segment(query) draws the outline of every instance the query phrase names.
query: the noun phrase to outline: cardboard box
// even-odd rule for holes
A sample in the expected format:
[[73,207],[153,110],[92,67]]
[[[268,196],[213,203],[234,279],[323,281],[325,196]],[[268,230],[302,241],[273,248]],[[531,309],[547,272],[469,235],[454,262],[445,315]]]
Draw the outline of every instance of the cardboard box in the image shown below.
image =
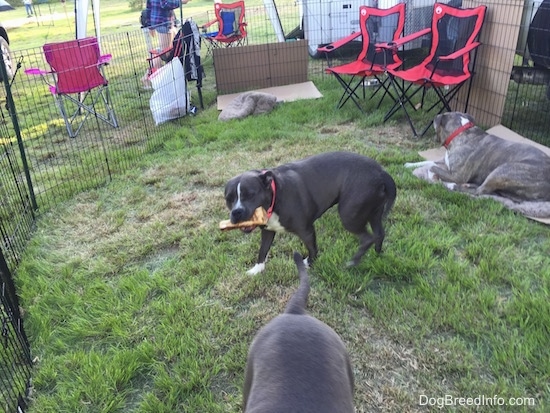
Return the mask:
[[[508,0],[504,2],[500,0],[465,0],[461,3],[463,8],[487,5],[487,11],[481,33],[481,45],[478,50],[477,60],[475,70],[476,74],[472,77],[471,94],[469,99],[467,112],[475,118],[477,124],[489,127],[496,125],[501,122],[510,80],[510,75],[514,61],[516,47],[524,4],[524,0]],[[463,112],[470,85],[466,84],[459,93],[457,101],[452,106]]]
[[308,60],[307,41],[294,41],[292,42],[274,43],[213,49],[213,56],[217,90],[217,94],[226,94],[306,82],[308,71]]

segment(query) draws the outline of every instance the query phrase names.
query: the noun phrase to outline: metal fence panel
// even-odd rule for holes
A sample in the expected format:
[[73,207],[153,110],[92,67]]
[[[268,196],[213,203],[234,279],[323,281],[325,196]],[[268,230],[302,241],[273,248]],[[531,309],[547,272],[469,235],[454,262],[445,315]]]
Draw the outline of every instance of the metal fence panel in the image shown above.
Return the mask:
[[[145,89],[141,79],[149,67],[147,60],[150,39],[144,31],[138,29],[101,37],[101,50],[114,56],[105,71],[119,126],[114,128],[92,116],[76,138],[69,137],[47,83],[49,76],[27,76],[24,71],[31,68],[48,69],[42,48],[12,51],[18,68],[13,80],[3,85],[0,109],[0,219],[0,407],[8,412],[21,405],[30,374],[30,351],[23,329],[12,276],[31,234],[36,213],[48,209],[80,192],[108,182],[113,175],[132,167],[146,153],[162,145],[163,140],[185,125],[185,118],[156,128],[148,105],[152,90]],[[330,8],[323,9],[324,1],[310,0],[305,2],[277,1],[277,8],[251,7],[246,10],[249,44],[264,44],[284,40],[310,41],[309,76],[323,76],[326,62],[314,53],[317,45],[337,39],[326,40],[326,34],[352,32],[352,27],[331,26],[343,21],[352,24],[355,19],[347,11],[332,20],[326,13],[334,13],[334,7],[358,2],[335,2]],[[529,74],[510,80],[504,113],[494,113],[505,125],[529,138],[548,145],[550,141],[550,101],[547,72],[543,71],[542,84],[530,80]],[[409,8],[406,31],[411,32],[428,25],[432,4],[424,0],[406,0]],[[215,81],[211,60],[206,60],[207,76],[204,82],[207,93],[205,106],[215,101]],[[543,0],[526,0],[526,12],[533,13]],[[532,19],[531,14],[522,20],[522,33],[527,33]],[[198,24],[211,20],[213,15],[192,16]],[[532,66],[528,59],[518,59],[517,65],[524,68]],[[484,110],[492,111],[491,102],[486,102]],[[196,93],[189,84],[192,98]],[[387,6],[391,1],[380,2]],[[369,0],[364,4],[377,2]]]
[[0,249],[0,411],[10,413],[15,411],[20,412],[25,408],[27,392],[30,386],[32,363],[30,353],[30,347],[23,328],[23,323],[19,309],[19,305],[9,269]]

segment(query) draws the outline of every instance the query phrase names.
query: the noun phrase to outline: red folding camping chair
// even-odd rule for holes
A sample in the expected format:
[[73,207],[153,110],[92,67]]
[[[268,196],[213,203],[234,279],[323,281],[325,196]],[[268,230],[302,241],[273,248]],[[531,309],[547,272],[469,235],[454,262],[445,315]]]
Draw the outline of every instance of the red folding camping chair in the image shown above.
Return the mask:
[[[405,15],[405,3],[400,3],[388,9],[381,9],[364,6],[359,8],[361,30],[326,46],[318,48],[318,52],[325,53],[329,65],[326,69],[326,73],[334,75],[344,90],[342,95],[337,104],[337,108],[343,107],[346,102],[351,99],[359,109],[363,112],[356,90],[361,86],[363,91],[363,100],[365,97],[365,77],[375,77],[378,85],[371,97],[375,96],[379,91],[385,90],[378,105],[382,102],[383,97],[390,92],[388,79],[380,76],[388,70],[399,67],[402,63],[396,49],[380,48],[377,44],[381,42],[391,42],[399,39],[403,32]],[[361,36],[362,40],[362,50],[353,62],[335,66],[330,66],[329,54],[356,40]]]
[[[214,7],[215,11],[215,19],[201,26],[203,32],[202,37],[206,42],[208,49],[207,54],[211,54],[212,50],[216,48],[238,46],[247,44],[247,35],[245,17],[245,6],[244,1],[237,1],[237,2],[225,4],[221,3],[215,3]],[[213,24],[217,24],[218,31],[207,31]]]
[[118,124],[111,102],[108,87],[108,81],[104,74],[104,66],[109,63],[112,57],[109,53],[101,56],[97,38],[92,37],[68,41],[44,44],[43,49],[45,58],[51,69],[47,71],[37,68],[31,68],[24,71],[29,75],[40,75],[46,81],[64,120],[69,135],[72,139],[77,136],[87,119],[91,115],[116,128]]
[[[441,3],[435,3],[433,13],[431,28],[424,29],[383,47],[394,50],[410,41],[426,35],[431,35],[431,43],[429,55],[418,64],[406,69],[392,68],[388,69],[388,74],[397,97],[393,106],[386,115],[384,121],[388,120],[402,108],[415,136],[419,136],[407,109],[407,105],[414,110],[423,109],[427,101],[427,92],[432,89],[435,93],[434,102],[424,111],[429,112],[438,107],[438,114],[444,111],[452,111],[451,102],[465,83],[471,81],[474,71],[477,47],[480,45],[479,38],[486,10],[486,6],[465,9],[457,8]],[[468,102],[470,90],[468,89],[464,111],[467,112]],[[421,133],[422,137],[431,126],[431,121]],[[421,92],[420,102],[415,103],[413,99]]]

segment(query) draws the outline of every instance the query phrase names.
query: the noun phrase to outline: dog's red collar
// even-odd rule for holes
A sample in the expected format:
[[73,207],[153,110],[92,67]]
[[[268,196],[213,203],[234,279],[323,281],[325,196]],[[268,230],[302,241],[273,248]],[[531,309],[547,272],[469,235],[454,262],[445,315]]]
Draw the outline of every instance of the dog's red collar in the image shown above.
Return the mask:
[[275,181],[273,178],[271,182],[272,196],[272,201],[270,206],[268,210],[267,211],[267,216],[268,220],[272,216],[275,202],[276,192],[276,186]]
[[443,145],[446,149],[448,146],[454,138],[463,132],[472,127],[475,126],[473,122],[468,122],[456,130],[450,135],[447,138],[443,144]]
[[[272,195],[272,199],[271,204],[267,211],[267,218],[270,219],[273,213],[274,206],[275,202],[276,194],[276,184],[274,179],[272,176],[271,183]],[[264,174],[268,171],[264,170],[261,172]]]

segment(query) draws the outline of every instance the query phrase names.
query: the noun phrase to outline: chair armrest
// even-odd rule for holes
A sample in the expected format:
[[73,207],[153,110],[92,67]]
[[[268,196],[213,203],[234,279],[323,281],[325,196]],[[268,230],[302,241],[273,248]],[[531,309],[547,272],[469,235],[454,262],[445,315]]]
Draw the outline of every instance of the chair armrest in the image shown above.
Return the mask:
[[205,29],[211,26],[212,24],[217,23],[217,19],[215,19],[211,21],[206,23],[199,27],[204,31],[207,30]]
[[328,45],[318,48],[317,51],[321,53],[329,53],[348,43],[353,40],[360,36],[361,36],[361,32],[356,32],[351,34]]
[[456,59],[469,52],[477,47],[482,43],[478,42],[473,42],[465,47],[453,53],[446,56],[440,56],[438,60],[447,61]]
[[444,61],[450,61],[459,58],[479,46],[482,43],[476,42],[474,42],[470,44],[457,51],[445,56],[440,56],[436,61],[430,76],[430,80],[437,69],[439,62]]
[[168,47],[160,51],[154,49],[149,51],[149,53],[150,57],[146,59],[148,60],[151,60],[157,58],[162,55],[172,50],[172,47]]
[[112,55],[110,54],[100,55],[98,62],[99,65],[108,64],[112,59]]
[[40,76],[43,81],[48,85],[49,89],[52,94],[56,94],[56,88],[53,83],[53,79],[50,79],[48,75],[52,75],[55,73],[52,71],[46,71],[42,69],[38,68],[29,68],[24,70],[24,74],[31,76]]
[[39,75],[41,76],[53,73],[54,72],[47,71],[37,68],[29,68],[24,71],[25,74],[30,75]]
[[146,59],[150,66],[155,59],[160,59],[166,62],[168,61],[169,57],[169,53],[173,51],[173,47],[169,47],[160,51],[154,50],[150,50],[149,53],[150,56]]
[[383,43],[378,43],[374,46],[381,49],[396,49],[411,41],[428,34],[431,33],[431,28],[427,28],[411,34],[407,36],[402,37],[394,41]]

